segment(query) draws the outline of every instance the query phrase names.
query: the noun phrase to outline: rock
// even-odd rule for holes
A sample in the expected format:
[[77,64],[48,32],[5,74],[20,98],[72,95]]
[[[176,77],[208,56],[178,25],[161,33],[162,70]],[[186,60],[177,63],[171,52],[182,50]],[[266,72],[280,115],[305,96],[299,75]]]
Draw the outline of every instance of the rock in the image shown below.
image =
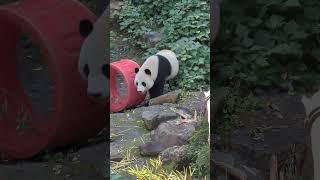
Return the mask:
[[195,111],[196,111],[198,115],[205,115],[206,107],[206,100],[205,96],[203,92],[192,92],[191,95],[186,96],[188,97],[183,97],[179,102],[179,109],[183,109],[181,108],[187,109],[187,112],[191,112],[192,114],[191,113],[192,117]]
[[114,143],[111,143],[110,146],[110,161],[120,162],[123,158],[119,151],[119,150]]
[[178,125],[177,126],[176,121],[166,121],[168,122],[161,123],[158,127],[158,128],[152,131],[151,132],[151,141],[143,145],[139,146],[141,155],[157,155],[162,151],[167,148],[175,146],[181,146],[187,144],[187,143],[189,139],[192,135],[195,130],[194,124],[188,123]]
[[143,106],[136,108],[132,111],[132,118],[135,119],[142,119],[142,113],[145,111],[171,111],[170,108],[171,107],[176,107],[177,105],[178,104],[169,103],[165,103],[161,105],[145,106]]
[[122,155],[121,154],[117,152],[118,153],[116,153],[111,154],[110,152],[110,161],[119,162],[123,159]]
[[151,130],[155,129],[159,124],[165,122],[169,120],[172,120],[177,118],[177,116],[174,112],[166,111],[160,111],[154,110],[152,111],[144,111],[142,114],[142,118],[144,122],[146,129]]
[[164,164],[165,163],[173,162],[178,165],[183,164],[183,156],[185,152],[186,148],[185,144],[184,146],[176,146],[170,147],[166,149],[160,153],[160,157]]
[[213,154],[212,160],[215,167],[213,168],[219,168],[223,170],[229,174],[242,180],[260,180],[264,179],[262,176],[261,172],[254,168],[252,168],[248,166],[243,162],[239,160],[236,161],[232,154],[224,152],[214,151]]
[[146,127],[146,129],[150,130],[157,126],[158,125],[157,118],[159,114],[159,110],[152,110],[150,111],[146,111],[142,112],[142,120],[143,120]]
[[171,147],[177,145],[177,146],[181,146],[187,143],[189,139],[192,135],[195,130],[195,126],[190,123],[187,123],[178,125],[177,126],[176,121],[168,121],[160,124],[157,129],[152,131],[151,134],[151,140],[157,142],[161,144],[166,148]]
[[142,115],[142,119],[145,121],[152,121],[156,119],[159,113],[159,110],[150,110],[146,111],[143,111],[141,117]]
[[157,97],[149,100],[149,106],[162,104],[165,103],[176,103],[177,100],[181,92],[181,90],[176,90],[178,91],[173,91],[163,95]]
[[144,156],[155,156],[159,154],[159,153],[165,149],[166,148],[161,145],[161,144],[157,142],[156,142],[153,141],[149,142],[145,144],[139,146],[140,152],[141,155]]
[[156,43],[160,41],[161,41],[161,40],[163,36],[163,34],[158,32],[148,32],[142,37],[145,38],[146,41],[152,43]]
[[214,162],[222,162],[228,164],[232,166],[234,165],[234,161],[235,161],[232,155],[230,155],[230,154],[218,151],[214,151],[213,154],[213,158]]
[[160,122],[164,122],[169,120],[173,120],[177,118],[178,117],[177,114],[171,111],[161,111],[158,116],[157,118]]

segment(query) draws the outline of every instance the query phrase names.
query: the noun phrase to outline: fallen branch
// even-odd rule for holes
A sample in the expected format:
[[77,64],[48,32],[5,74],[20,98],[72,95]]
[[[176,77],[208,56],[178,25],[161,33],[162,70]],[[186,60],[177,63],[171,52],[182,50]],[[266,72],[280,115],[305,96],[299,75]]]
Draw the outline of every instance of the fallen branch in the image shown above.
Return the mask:
[[276,155],[272,155],[270,161],[270,180],[277,180],[278,178],[278,166],[277,157]]
[[177,114],[185,119],[191,119],[192,117],[192,116],[186,113],[182,110],[172,107],[170,107],[170,111],[171,110]]
[[168,93],[157,97],[149,100],[149,104],[150,106],[153,105],[159,105],[165,103],[176,103],[177,100],[181,92],[181,90],[177,90],[177,91],[170,92]]

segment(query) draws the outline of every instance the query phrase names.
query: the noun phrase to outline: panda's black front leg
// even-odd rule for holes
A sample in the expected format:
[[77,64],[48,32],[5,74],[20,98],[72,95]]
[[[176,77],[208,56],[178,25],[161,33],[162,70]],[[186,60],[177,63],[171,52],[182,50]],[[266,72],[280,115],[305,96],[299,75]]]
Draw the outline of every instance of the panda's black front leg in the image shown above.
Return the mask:
[[156,83],[154,85],[149,91],[150,95],[150,99],[157,97],[162,95],[163,93],[165,82],[165,80],[161,80]]

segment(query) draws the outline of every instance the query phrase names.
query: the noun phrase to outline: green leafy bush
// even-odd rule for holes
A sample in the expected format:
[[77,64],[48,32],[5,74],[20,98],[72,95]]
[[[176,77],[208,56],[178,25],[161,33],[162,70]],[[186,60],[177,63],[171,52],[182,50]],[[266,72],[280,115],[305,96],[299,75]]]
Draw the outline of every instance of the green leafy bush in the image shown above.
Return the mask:
[[223,109],[222,116],[217,116],[214,122],[213,123],[213,127],[215,127],[215,133],[217,134],[224,135],[228,133],[232,130],[236,128],[240,128],[242,126],[247,123],[247,118],[240,118],[242,117],[246,117],[251,115],[258,110],[259,110],[266,106],[266,104],[260,99],[255,96],[251,93],[245,92],[240,90],[240,87],[235,87],[226,98],[225,103],[225,105]]
[[309,91],[319,85],[320,79],[320,62],[319,36],[320,28],[319,24],[320,14],[320,2],[313,0],[302,1],[296,0],[273,0],[269,1],[257,0],[252,0],[247,3],[236,1],[227,0],[222,2],[222,23],[217,41],[218,46],[217,53],[217,59],[214,70],[216,85],[230,85],[240,82],[242,87],[247,88],[279,88],[291,92],[305,86]]
[[150,32],[160,32],[165,36],[160,40],[155,47],[146,49],[145,58],[153,54],[162,49],[167,48],[175,52],[180,63],[180,69],[179,74],[172,86],[174,88],[179,88],[187,90],[196,90],[200,88],[208,87],[210,76],[209,71],[210,73],[209,40],[209,20],[210,16],[209,11],[209,2],[204,0],[175,0],[171,1],[167,0],[161,1],[162,0],[148,1],[149,0],[140,1],[136,4],[133,4],[132,1],[125,0],[120,11],[116,14],[118,18],[121,30],[125,30],[135,39],[137,43],[144,48],[143,44],[139,44],[139,38]]
[[208,143],[208,122],[206,118],[201,118],[198,123],[198,127],[196,131],[192,136],[189,143],[186,148],[185,159],[187,161],[191,162],[191,167],[195,170],[194,174],[196,177],[205,178],[210,174],[210,161],[209,163],[210,155],[210,147]]

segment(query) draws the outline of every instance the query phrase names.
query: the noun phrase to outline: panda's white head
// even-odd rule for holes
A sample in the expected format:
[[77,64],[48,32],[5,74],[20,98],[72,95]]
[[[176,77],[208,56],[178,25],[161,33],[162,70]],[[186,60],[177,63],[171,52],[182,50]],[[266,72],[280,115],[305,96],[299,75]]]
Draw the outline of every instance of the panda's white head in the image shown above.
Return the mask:
[[154,82],[151,77],[151,71],[148,69],[146,69],[142,70],[143,69],[136,68],[135,70],[136,74],[134,82],[137,88],[137,91],[140,93],[145,93],[150,89],[151,89],[154,84]]
[[148,58],[140,68],[136,68],[135,71],[136,75],[135,77],[134,84],[136,85],[138,93],[145,93],[154,86],[154,82],[158,73],[158,57],[154,55]]
[[106,10],[94,25],[88,20],[81,20],[79,27],[80,33],[85,39],[82,46],[79,59],[79,71],[82,77],[87,80],[88,84],[87,90],[87,94],[99,98],[105,98],[109,97],[109,84],[110,74],[109,76],[110,67],[109,63],[106,58],[107,52],[107,13]]

